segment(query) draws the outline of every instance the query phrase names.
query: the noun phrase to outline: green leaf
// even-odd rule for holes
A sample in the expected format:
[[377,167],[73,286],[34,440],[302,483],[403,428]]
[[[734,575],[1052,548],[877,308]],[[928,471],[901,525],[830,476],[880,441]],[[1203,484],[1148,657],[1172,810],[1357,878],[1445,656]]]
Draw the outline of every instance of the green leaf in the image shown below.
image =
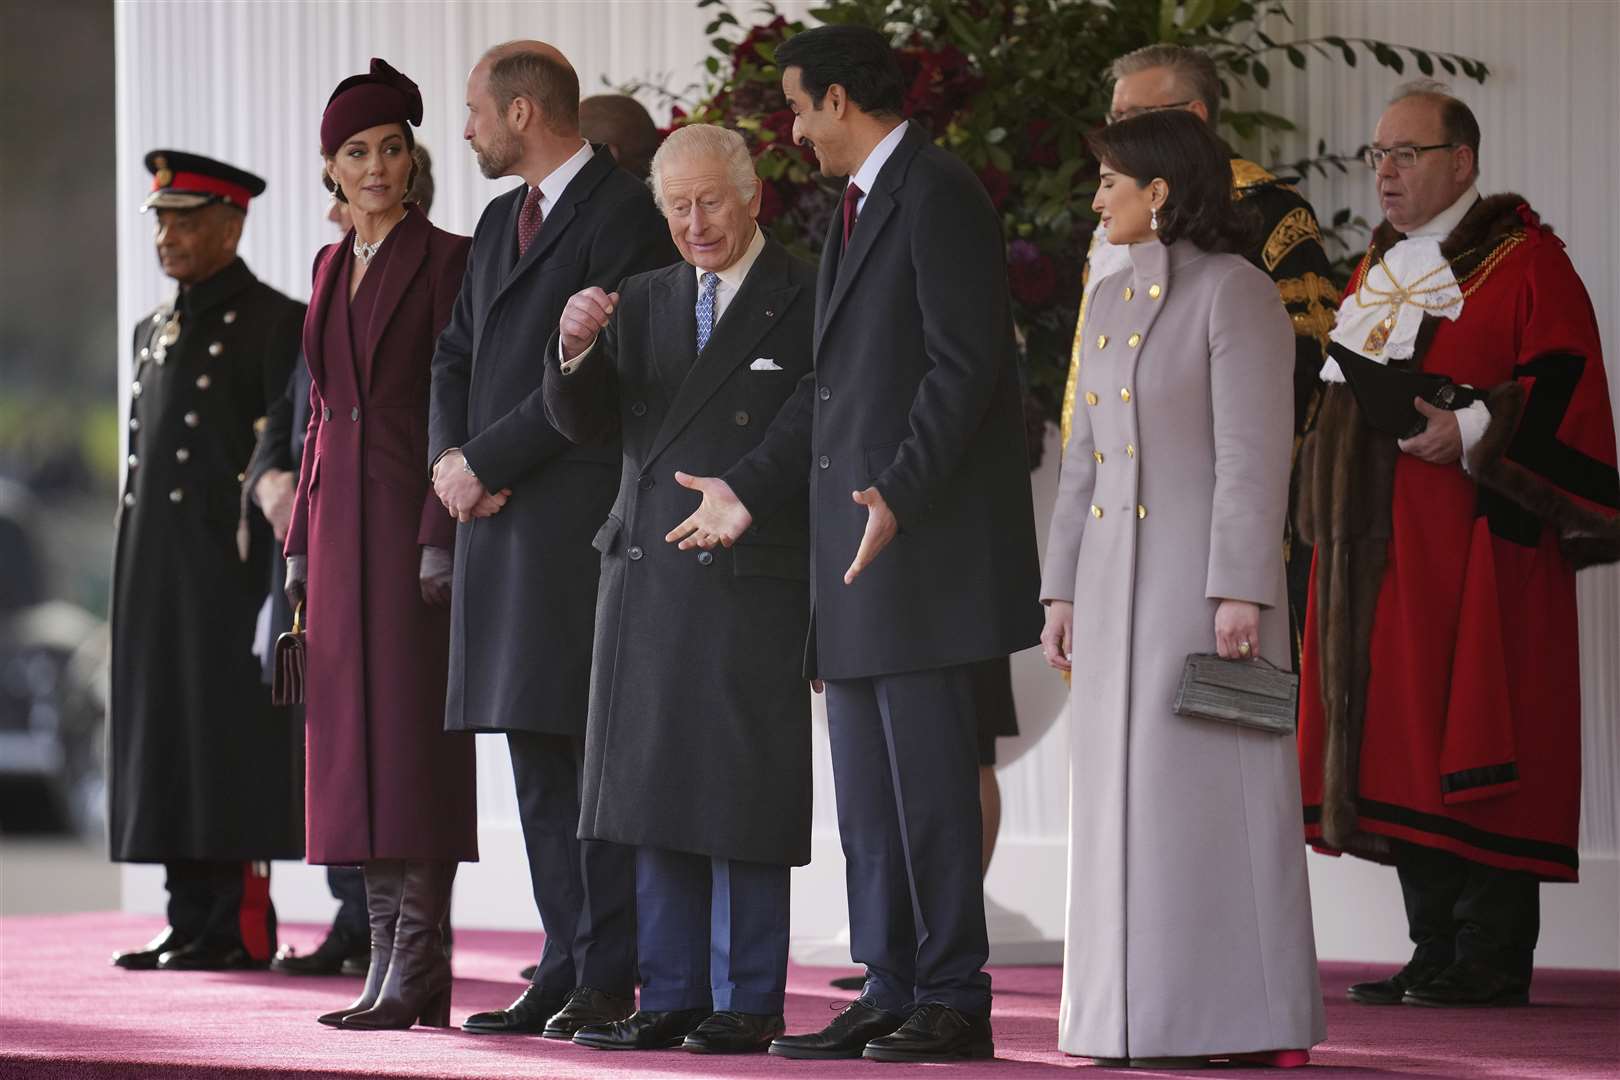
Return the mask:
[[1262,89],[1268,88],[1270,84],[1270,73],[1266,65],[1257,59],[1252,64],[1252,73],[1256,83]]
[[1421,50],[1414,49],[1412,52],[1416,60],[1420,72],[1426,76],[1433,76],[1435,71],[1435,66],[1429,54]]
[[1332,225],[1336,228],[1341,227],[1349,223],[1352,213],[1350,208],[1346,207],[1340,209],[1333,214],[1332,219]]
[[1176,18],[1178,5],[1177,0],[1160,0],[1158,32],[1158,40],[1162,42],[1174,41],[1176,36]]
[[705,59],[704,66],[710,74],[718,74],[720,67],[720,62],[718,58],[711,55]]
[[1183,12],[1181,23],[1182,31],[1194,30],[1205,26],[1214,14],[1214,0],[1187,0]]
[[1443,55],[1439,55],[1438,60],[1441,67],[1449,74],[1453,76],[1457,75],[1457,67],[1450,59]]
[[1303,51],[1296,47],[1290,45],[1285,47],[1285,53],[1290,63],[1296,68],[1302,69],[1306,67],[1307,59]]
[[1012,158],[1004,148],[992,145],[987,148],[987,155],[990,163],[1003,172],[1011,172],[1013,168]]
[[721,21],[717,19],[708,23],[705,27],[703,31],[705,35],[712,35],[718,32],[722,25]]

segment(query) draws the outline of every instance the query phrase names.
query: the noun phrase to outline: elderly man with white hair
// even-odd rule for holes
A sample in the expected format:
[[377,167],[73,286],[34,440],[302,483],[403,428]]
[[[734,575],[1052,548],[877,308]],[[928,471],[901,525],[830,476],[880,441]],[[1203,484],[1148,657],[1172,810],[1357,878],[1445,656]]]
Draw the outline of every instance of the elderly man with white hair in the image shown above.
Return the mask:
[[614,293],[588,287],[569,299],[546,354],[544,397],[551,422],[570,440],[591,443],[618,429],[624,450],[617,501],[593,542],[602,556],[586,744],[580,836],[636,847],[640,1010],[624,1021],[579,1029],[573,1041],[598,1049],[684,1048],[709,1053],[763,1051],[781,1032],[788,948],[790,867],[809,862],[811,793],[809,691],[800,666],[808,621],[808,475],[793,482],[806,489],[727,548],[683,551],[665,535],[698,507],[702,486],[761,444],[776,414],[811,369],[815,270],[764,236],[756,221],[763,191],[742,136],[713,125],[689,125],[671,134],[652,160],[650,184],[684,262],[625,279]]

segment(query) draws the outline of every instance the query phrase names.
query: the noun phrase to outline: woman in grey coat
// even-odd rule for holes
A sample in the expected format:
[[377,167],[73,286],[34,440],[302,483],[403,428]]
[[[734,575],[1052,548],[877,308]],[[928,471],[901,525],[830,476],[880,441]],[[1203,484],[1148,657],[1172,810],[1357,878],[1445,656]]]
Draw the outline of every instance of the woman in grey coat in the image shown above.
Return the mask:
[[1295,739],[1173,714],[1172,703],[1189,652],[1290,664],[1282,550],[1292,431],[1292,329],[1271,280],[1236,253],[1247,222],[1232,198],[1226,150],[1201,121],[1184,111],[1161,111],[1119,122],[1092,137],[1102,181],[1094,204],[1115,243],[1130,244],[1131,265],[1098,283],[1086,321],[1073,432],[1066,451],[1044,567],[1045,654],[1052,667],[1072,671],[1070,875],[1060,1037],[1062,1050],[1113,1065],[1187,1065],[1218,1058],[1300,1065],[1325,1034],[1300,825],[1301,810]]

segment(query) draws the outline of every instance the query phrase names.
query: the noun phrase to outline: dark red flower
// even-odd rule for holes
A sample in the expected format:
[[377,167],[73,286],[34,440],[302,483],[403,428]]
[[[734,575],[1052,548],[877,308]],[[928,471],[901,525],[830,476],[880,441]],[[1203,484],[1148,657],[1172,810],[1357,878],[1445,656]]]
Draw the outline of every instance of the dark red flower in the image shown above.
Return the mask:
[[740,71],[745,63],[763,64],[763,58],[759,53],[757,47],[760,43],[778,43],[785,38],[788,27],[788,20],[783,16],[779,15],[770,22],[754,26],[742,40],[737,43],[732,52],[734,72]]
[[1056,288],[1056,273],[1051,259],[1044,254],[1038,254],[1032,259],[1011,259],[1008,264],[1009,286],[1014,298],[1027,307],[1039,307],[1051,300]]
[[978,175],[987,192],[994,207],[999,210],[1005,202],[1011,190],[1010,180],[1006,173],[992,166],[987,165],[979,171]]
[[760,226],[768,226],[780,216],[784,208],[784,202],[776,183],[765,181],[762,185],[761,203],[757,219]]
[[1059,163],[1059,155],[1055,137],[1051,134],[1052,124],[1049,120],[1037,118],[1029,121],[1025,127],[1025,144],[1024,157],[1028,164],[1038,167],[1056,167]]

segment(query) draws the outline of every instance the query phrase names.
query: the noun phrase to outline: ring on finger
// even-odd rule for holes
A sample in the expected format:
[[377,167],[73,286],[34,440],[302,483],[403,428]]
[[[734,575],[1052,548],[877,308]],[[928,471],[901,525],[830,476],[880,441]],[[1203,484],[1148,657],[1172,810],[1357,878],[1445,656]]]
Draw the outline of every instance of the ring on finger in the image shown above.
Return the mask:
[[1239,642],[1238,647],[1238,652],[1240,656],[1246,657],[1250,655],[1252,651],[1251,642],[1244,640]]

